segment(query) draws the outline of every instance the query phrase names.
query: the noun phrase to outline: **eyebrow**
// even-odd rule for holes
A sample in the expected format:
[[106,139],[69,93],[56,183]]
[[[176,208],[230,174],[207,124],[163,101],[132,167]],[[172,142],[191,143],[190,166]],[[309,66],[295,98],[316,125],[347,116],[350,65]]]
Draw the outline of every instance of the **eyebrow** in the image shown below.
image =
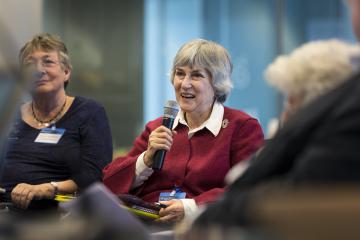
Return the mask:
[[193,72],[191,73],[201,73],[205,72],[205,70],[196,69],[191,71]]
[[[194,69],[190,71],[192,72],[190,73],[206,73],[206,69]],[[175,68],[176,71],[186,71],[180,68]]]
[[[39,58],[43,59],[47,58],[51,58],[53,57],[49,55],[45,55]],[[32,56],[29,56],[25,59],[37,59]]]

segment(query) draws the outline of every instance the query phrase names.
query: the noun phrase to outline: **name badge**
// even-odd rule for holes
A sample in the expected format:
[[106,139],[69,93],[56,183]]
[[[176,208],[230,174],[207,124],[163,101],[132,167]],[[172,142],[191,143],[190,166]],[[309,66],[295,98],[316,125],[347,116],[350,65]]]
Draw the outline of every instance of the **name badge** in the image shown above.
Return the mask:
[[53,144],[57,144],[63,135],[65,131],[65,129],[57,128],[43,128],[35,140],[36,143],[44,143]]
[[161,192],[159,197],[159,201],[169,201],[175,199],[185,199],[186,195],[186,193],[184,192],[177,192],[174,194],[171,193],[173,192]]

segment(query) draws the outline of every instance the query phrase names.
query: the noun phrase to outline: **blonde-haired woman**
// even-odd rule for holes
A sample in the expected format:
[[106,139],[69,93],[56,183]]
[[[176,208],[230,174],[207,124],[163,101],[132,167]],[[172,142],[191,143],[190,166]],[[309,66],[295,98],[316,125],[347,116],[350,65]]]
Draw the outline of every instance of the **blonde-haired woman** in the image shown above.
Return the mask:
[[37,35],[27,42],[21,50],[19,57],[21,69],[28,84],[28,91],[32,99],[21,106],[19,117],[14,124],[13,130],[10,135],[3,173],[1,177],[1,187],[6,188],[6,194],[1,197],[1,201],[12,201],[17,208],[26,209],[47,209],[56,207],[55,201],[50,201],[58,194],[72,194],[80,191],[96,181],[102,181],[102,168],[112,160],[112,139],[107,117],[104,109],[99,103],[86,98],[69,96],[66,92],[66,87],[69,83],[72,68],[67,48],[59,37],[46,33]]

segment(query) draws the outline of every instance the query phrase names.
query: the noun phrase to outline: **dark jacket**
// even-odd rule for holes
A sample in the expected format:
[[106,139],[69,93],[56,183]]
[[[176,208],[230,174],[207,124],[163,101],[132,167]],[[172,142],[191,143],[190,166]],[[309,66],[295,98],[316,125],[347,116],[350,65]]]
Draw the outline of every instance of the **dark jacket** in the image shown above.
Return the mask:
[[226,225],[236,225],[246,223],[246,206],[248,197],[256,186],[273,181],[294,185],[311,184],[356,183],[360,182],[360,74],[357,74],[336,89],[315,101],[295,114],[289,121],[277,134],[254,160],[246,172],[234,182],[229,191],[221,201],[208,208],[196,221],[196,225],[205,225],[215,223]]

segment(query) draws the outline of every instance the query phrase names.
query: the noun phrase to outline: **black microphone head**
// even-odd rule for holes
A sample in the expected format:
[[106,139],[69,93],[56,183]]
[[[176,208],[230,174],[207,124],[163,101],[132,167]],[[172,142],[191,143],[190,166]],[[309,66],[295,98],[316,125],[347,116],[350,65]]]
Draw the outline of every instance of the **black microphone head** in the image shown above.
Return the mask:
[[171,118],[175,118],[179,110],[179,107],[177,102],[173,100],[169,100],[165,103],[164,110],[164,117]]

